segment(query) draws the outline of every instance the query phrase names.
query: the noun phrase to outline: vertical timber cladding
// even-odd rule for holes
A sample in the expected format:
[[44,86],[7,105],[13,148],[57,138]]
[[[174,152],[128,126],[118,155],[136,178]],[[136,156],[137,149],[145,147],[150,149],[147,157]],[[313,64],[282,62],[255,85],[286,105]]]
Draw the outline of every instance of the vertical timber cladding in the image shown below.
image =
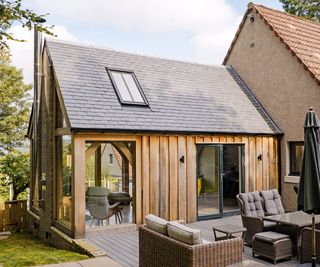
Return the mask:
[[[135,167],[136,190],[134,190],[135,208],[135,217],[137,225],[143,223],[146,215],[151,213],[169,220],[183,219],[188,222],[196,221],[196,144],[208,144],[235,143],[244,145],[245,192],[273,188],[278,188],[278,144],[277,137],[267,136],[218,136],[152,135],[111,135],[105,134],[79,135],[74,139],[74,188],[79,188],[79,181],[85,181],[83,168],[85,160],[84,146],[85,140],[95,141],[118,140],[136,142],[136,160]],[[84,207],[84,182],[82,182],[80,190],[74,190],[74,216],[73,227],[75,231],[75,236],[83,236],[84,226],[83,217]]]
[[[244,144],[245,191],[250,191],[274,188],[278,188],[278,157],[277,152],[278,142],[276,137],[268,136],[187,136],[148,135],[141,137],[141,155],[137,157],[137,165],[140,157],[141,161],[136,169],[141,168],[141,205],[137,205],[137,214],[143,217],[137,217],[137,222],[143,222],[143,218],[148,214],[151,213],[169,220],[181,219],[191,222],[196,220],[196,144],[207,143],[231,143]],[[142,208],[138,213],[139,206]],[[137,193],[139,188],[137,183]]]

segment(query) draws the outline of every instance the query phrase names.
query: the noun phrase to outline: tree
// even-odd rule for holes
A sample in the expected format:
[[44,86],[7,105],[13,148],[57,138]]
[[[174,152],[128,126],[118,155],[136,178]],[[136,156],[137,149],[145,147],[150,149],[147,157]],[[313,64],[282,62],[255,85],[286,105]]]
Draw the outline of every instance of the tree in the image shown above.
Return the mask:
[[17,200],[19,195],[27,189],[29,185],[29,175],[30,171],[29,164],[29,155],[18,151],[15,151],[8,154],[0,159],[0,181],[1,181],[0,185],[7,187],[12,186],[13,195],[12,200]]
[[51,31],[53,26],[45,26],[41,24],[45,22],[45,18],[48,14],[39,15],[29,9],[22,8],[22,0],[0,0],[0,50],[8,46],[7,43],[8,40],[21,41],[25,40],[20,40],[15,38],[12,33],[8,32],[11,27],[12,27],[13,23],[17,23],[21,24],[21,26],[30,30],[36,27],[38,31],[44,32],[49,35],[54,35]]
[[283,5],[284,10],[289,13],[297,16],[304,17],[304,18],[316,21],[320,21],[320,0],[280,0],[280,1]]
[[31,90],[31,85],[24,84],[21,71],[10,65],[9,62],[0,63],[0,155],[4,155],[18,147],[21,147],[25,141],[24,137],[26,133],[29,119],[30,101],[30,97],[29,90]]

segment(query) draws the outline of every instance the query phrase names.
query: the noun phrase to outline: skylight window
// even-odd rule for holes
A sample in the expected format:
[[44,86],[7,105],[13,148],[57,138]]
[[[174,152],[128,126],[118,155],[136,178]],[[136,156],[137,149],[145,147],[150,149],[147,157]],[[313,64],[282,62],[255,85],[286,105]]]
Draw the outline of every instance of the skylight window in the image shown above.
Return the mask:
[[142,90],[133,72],[127,71],[108,69],[107,70],[110,78],[116,92],[121,103],[126,104],[147,105],[147,102]]

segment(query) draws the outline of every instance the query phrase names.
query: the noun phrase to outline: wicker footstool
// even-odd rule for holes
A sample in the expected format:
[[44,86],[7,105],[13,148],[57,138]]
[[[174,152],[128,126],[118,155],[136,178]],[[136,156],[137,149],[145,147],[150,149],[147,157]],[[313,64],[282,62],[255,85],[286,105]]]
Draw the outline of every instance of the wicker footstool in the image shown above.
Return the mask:
[[286,258],[291,259],[292,255],[292,244],[290,239],[288,235],[281,234],[276,232],[269,231],[267,232],[263,232],[255,234],[253,238],[252,245],[252,252],[253,258],[256,254],[273,260],[275,265],[277,260]]

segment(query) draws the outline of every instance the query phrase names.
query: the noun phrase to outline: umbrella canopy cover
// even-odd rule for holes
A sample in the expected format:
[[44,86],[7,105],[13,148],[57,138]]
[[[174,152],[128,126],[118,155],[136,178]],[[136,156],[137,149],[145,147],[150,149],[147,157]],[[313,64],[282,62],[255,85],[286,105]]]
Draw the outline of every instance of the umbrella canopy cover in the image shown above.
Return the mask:
[[318,117],[312,108],[310,108],[306,116],[304,127],[304,153],[301,172],[299,185],[298,198],[298,207],[300,207],[305,211],[310,211],[316,209],[320,210],[320,128],[319,130],[320,124]]

